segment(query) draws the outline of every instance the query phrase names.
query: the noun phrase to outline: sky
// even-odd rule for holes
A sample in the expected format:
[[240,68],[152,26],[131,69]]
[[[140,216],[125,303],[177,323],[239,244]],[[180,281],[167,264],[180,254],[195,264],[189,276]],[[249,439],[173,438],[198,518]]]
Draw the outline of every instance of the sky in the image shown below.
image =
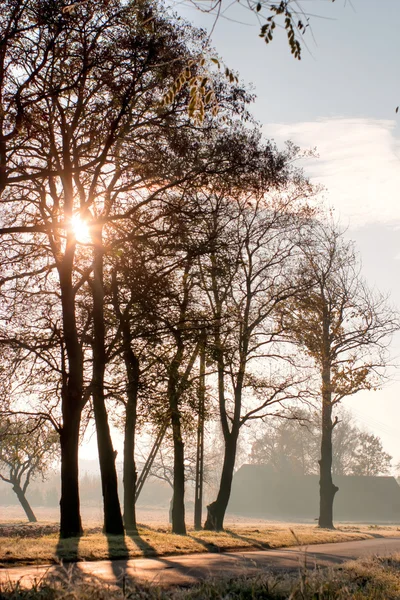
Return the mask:
[[[315,0],[303,0],[301,5],[310,16],[311,29],[307,33],[301,62],[291,56],[284,30],[277,31],[274,41],[268,45],[258,36],[259,27],[253,15],[236,3],[224,3],[225,14],[216,22],[211,38],[218,54],[229,68],[238,71],[241,80],[252,86],[257,96],[252,112],[261,125],[266,137],[274,139],[280,147],[288,138],[304,149],[316,149],[318,158],[305,161],[303,165],[311,180],[324,186],[325,201],[334,211],[335,216],[347,229],[347,236],[354,240],[359,251],[365,277],[371,286],[390,294],[391,302],[400,308],[400,113],[396,116],[395,109],[400,102],[400,82],[398,60],[400,56],[400,0]],[[352,411],[360,426],[365,427],[381,437],[385,449],[394,457],[393,464],[400,463],[400,370],[394,372],[393,381],[378,392],[362,392],[346,401],[346,407]],[[211,31],[214,20],[212,16],[202,13],[187,1],[174,5],[180,14],[196,25]],[[400,334],[392,343],[392,356],[400,362]],[[95,458],[96,452],[94,440],[84,448],[83,457]]]
[[[362,261],[364,274],[370,285],[385,293],[390,293],[391,302],[400,308],[400,115],[394,112],[400,101],[400,71],[398,62],[400,55],[400,0],[336,0],[333,4],[328,0],[304,0],[301,5],[310,16],[311,31],[307,31],[301,62],[291,56],[284,30],[278,31],[274,40],[268,45],[258,36],[259,26],[250,12],[233,2],[216,24],[211,39],[219,55],[228,67],[239,72],[241,80],[252,85],[257,96],[252,112],[260,123],[266,137],[274,139],[280,147],[288,138],[304,149],[316,148],[319,158],[305,161],[303,166],[310,179],[325,186],[324,198],[347,231],[347,236],[354,240]],[[385,448],[394,458],[393,463],[400,462],[400,369],[391,383],[378,392],[362,392],[345,402],[360,424],[381,437]],[[195,24],[211,30],[214,18],[201,13],[191,5],[178,4],[178,11]],[[400,363],[400,334],[393,339],[392,354]]]

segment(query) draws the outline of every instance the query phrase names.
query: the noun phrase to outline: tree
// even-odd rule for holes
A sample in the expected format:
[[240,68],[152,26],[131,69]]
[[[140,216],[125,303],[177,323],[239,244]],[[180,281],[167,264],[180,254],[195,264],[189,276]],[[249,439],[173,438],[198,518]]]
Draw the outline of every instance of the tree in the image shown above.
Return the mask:
[[[279,369],[286,360],[282,350],[281,362],[274,360],[280,353],[274,344],[279,334],[274,317],[276,307],[294,293],[292,274],[296,267],[294,257],[295,242],[304,219],[308,218],[311,211],[304,200],[312,191],[301,175],[290,171],[289,156],[275,156],[282,168],[276,181],[261,159],[259,169],[260,179],[233,191],[224,189],[207,200],[214,207],[205,227],[214,243],[210,253],[200,263],[203,289],[206,293],[213,325],[209,339],[209,351],[216,365],[218,381],[218,399],[220,420],[225,443],[225,453],[217,500],[209,505],[205,529],[223,529],[223,522],[230,495],[240,429],[252,420],[262,417],[275,409],[279,410],[284,401],[298,396],[299,377],[288,369]],[[258,364],[263,366],[263,374],[259,374]],[[218,232],[222,232],[222,238],[217,237]]]
[[[163,235],[161,231],[154,235],[154,227],[159,215],[156,208],[140,216],[141,225],[137,224],[139,236],[124,245],[124,249],[112,257],[111,294],[113,313],[107,324],[108,331],[114,329],[115,335],[109,346],[111,376],[107,385],[110,393],[123,407],[123,419],[118,418],[118,425],[124,432],[123,480],[124,488],[124,521],[126,529],[132,531],[136,529],[135,503],[137,474],[135,454],[135,438],[140,426],[147,422],[156,420],[158,426],[163,426],[162,420],[166,418],[164,406],[160,410],[161,424],[151,410],[160,393],[165,399],[165,389],[154,349],[159,342],[160,334],[156,317],[156,308],[165,296],[165,287],[171,265],[163,260]],[[146,224],[151,228],[152,236],[147,228]]]
[[[172,433],[174,463],[173,474],[172,531],[178,534],[186,534],[185,513],[185,462],[184,439],[185,408],[189,407],[189,421],[193,413],[193,406],[191,402],[191,386],[190,379],[194,365],[199,353],[200,339],[205,326],[203,316],[199,307],[197,295],[198,285],[198,277],[196,269],[196,259],[201,249],[201,239],[190,236],[191,230],[186,226],[189,221],[190,207],[186,209],[185,218],[172,199],[175,209],[166,215],[168,234],[166,242],[164,260],[172,252],[172,258],[175,265],[165,271],[163,293],[155,297],[158,301],[151,318],[157,323],[159,343],[154,346],[158,376],[164,379],[164,391],[168,404],[167,411],[164,407],[164,418],[169,422]],[[178,197],[178,203],[183,201]]]
[[121,286],[119,286],[116,272],[114,270],[112,278],[112,298],[114,311],[120,325],[121,347],[126,373],[125,396],[123,402],[125,410],[124,429],[124,448],[123,471],[124,499],[124,523],[127,531],[136,531],[136,524],[135,501],[137,473],[135,459],[135,436],[137,424],[137,410],[140,375],[140,360],[133,346],[134,337],[129,318],[130,305],[133,300],[132,295],[130,301],[126,303],[124,308],[121,307],[120,292]]
[[[308,411],[300,408],[293,411],[292,417],[287,419],[275,419],[267,420],[260,426],[256,441],[252,444],[249,461],[254,464],[268,464],[276,471],[285,474],[318,474],[318,460],[320,456],[321,438],[320,416],[318,412]],[[381,440],[376,436],[359,428],[354,422],[352,414],[342,409],[337,413],[338,421],[333,431],[332,440],[333,451],[332,460],[332,475],[348,475],[375,476],[387,474],[390,467],[391,456],[384,451]]]
[[[338,475],[348,475],[352,474],[352,467],[355,461],[355,453],[362,431],[354,424],[354,420],[349,413],[341,408],[336,414],[338,421],[333,431],[332,438],[332,472],[333,476]],[[321,435],[320,414],[319,411],[315,414],[314,427],[316,438],[316,459],[314,465],[315,472],[318,473],[321,441]]]
[[375,389],[382,380],[387,360],[387,349],[391,336],[399,327],[398,316],[383,296],[369,290],[361,276],[359,264],[352,244],[346,241],[341,230],[329,220],[325,223],[316,220],[310,223],[310,231],[303,238],[301,246],[304,267],[303,276],[314,282],[312,288],[305,294],[300,294],[282,309],[282,328],[286,330],[287,336],[302,348],[312,360],[318,373],[320,387],[321,409],[320,502],[319,527],[333,528],[333,500],[338,489],[332,479],[332,434],[339,420],[332,415],[333,408],[343,399],[360,391]]
[[32,479],[39,476],[44,478],[47,470],[54,463],[58,441],[58,437],[54,429],[39,420],[35,421],[32,419],[28,420],[14,417],[13,419],[4,419],[1,424],[0,435],[0,479],[5,482],[10,483],[26,515],[30,522],[36,522],[37,520],[26,496],[27,490]]
[[383,449],[382,443],[378,436],[367,432],[361,432],[358,438],[358,443],[354,455],[355,460],[352,466],[352,474],[356,475],[375,476],[388,473],[390,469],[390,465],[392,457],[387,453]]
[[252,464],[266,464],[270,466],[276,471],[286,475],[297,474],[307,475],[315,473],[319,454],[319,424],[312,413],[303,409],[296,409],[288,419],[266,419],[259,428],[263,432],[252,445],[249,459]]

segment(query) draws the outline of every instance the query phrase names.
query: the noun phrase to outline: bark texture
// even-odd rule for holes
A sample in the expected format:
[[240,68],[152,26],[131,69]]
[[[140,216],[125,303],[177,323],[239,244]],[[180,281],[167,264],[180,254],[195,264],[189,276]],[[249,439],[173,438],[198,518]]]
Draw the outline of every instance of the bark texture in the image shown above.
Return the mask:
[[124,520],[125,528],[130,531],[137,531],[135,504],[137,473],[134,454],[135,450],[135,435],[137,415],[137,401],[139,378],[139,362],[131,349],[131,341],[128,331],[124,337],[124,358],[127,375],[127,396],[125,426],[124,437],[124,457],[123,474],[124,496]]
[[60,536],[64,538],[80,536],[83,532],[80,511],[78,457],[80,424],[82,411],[84,406],[83,391],[83,357],[77,329],[75,299],[72,276],[75,251],[75,240],[70,232],[67,236],[66,248],[64,257],[58,268],[61,293],[63,328],[67,366],[63,364],[62,403],[62,412],[63,422],[60,431],[61,459],[61,488],[60,511]]
[[207,530],[221,531],[224,527],[224,520],[230,497],[236,457],[237,439],[236,435],[231,434],[230,439],[225,444],[225,449],[223,466],[220,483],[219,492],[216,501],[207,506],[207,518],[203,528]]
[[104,532],[108,534],[120,535],[124,534],[124,528],[118,494],[117,476],[115,464],[116,454],[113,448],[108,421],[104,391],[104,379],[106,363],[105,338],[104,308],[103,271],[103,258],[102,235],[101,228],[93,232],[94,252],[94,264],[92,288],[93,302],[93,325],[94,329],[93,352],[93,368],[92,387],[93,403],[97,437],[102,487],[104,514]]
[[176,393],[173,393],[170,399],[171,419],[173,435],[174,457],[174,472],[173,489],[172,512],[172,532],[177,534],[186,535],[185,514],[185,507],[184,503],[185,487],[184,456],[184,445],[182,437],[182,428],[180,415]]
[[80,536],[83,532],[80,511],[79,484],[78,457],[80,420],[81,412],[77,409],[71,411],[69,406],[64,406],[63,417],[63,426],[60,434],[61,456],[61,488],[60,511],[60,537],[64,538]]
[[16,482],[13,486],[13,490],[16,494],[20,503],[23,508],[26,515],[30,523],[31,522],[37,522],[37,519],[28,501],[24,492],[20,486]]
[[333,518],[333,508],[334,498],[339,488],[334,485],[332,478],[332,434],[334,426],[332,419],[332,399],[331,380],[330,333],[329,320],[326,306],[323,310],[323,356],[321,373],[322,377],[322,416],[321,457],[319,461],[320,471],[320,502],[319,527],[330,529],[334,529]]

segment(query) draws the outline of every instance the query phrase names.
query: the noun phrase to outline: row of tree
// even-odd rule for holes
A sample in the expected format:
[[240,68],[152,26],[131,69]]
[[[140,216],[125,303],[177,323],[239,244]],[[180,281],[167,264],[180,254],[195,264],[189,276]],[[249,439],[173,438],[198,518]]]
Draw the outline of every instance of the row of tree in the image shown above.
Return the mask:
[[[315,201],[316,192],[295,165],[300,151],[289,144],[283,152],[264,140],[247,112],[251,97],[228,71],[228,79],[213,70],[205,35],[149,3],[107,0],[79,2],[71,12],[63,1],[1,1],[0,103],[1,285],[2,415],[50,422],[59,437],[61,461],[60,533],[64,538],[82,533],[79,496],[78,453],[82,428],[93,418],[96,427],[104,506],[104,531],[116,535],[136,528],[135,507],[136,483],[135,436],[145,422],[170,434],[174,451],[172,525],[174,533],[185,534],[185,439],[190,443],[199,411],[199,355],[206,357],[209,392],[204,415],[218,416],[224,441],[224,455],[218,496],[209,506],[205,528],[222,529],[230,494],[239,437],[244,427],[255,419],[285,414],[295,415],[295,404],[322,396],[321,481],[321,527],[333,527],[332,432],[337,422],[331,414],[336,404],[356,391],[376,387],[387,359],[386,350],[390,336],[398,327],[397,315],[380,295],[369,290],[362,279],[353,247]],[[110,408],[124,428],[124,507],[120,509],[114,451],[109,426]]]

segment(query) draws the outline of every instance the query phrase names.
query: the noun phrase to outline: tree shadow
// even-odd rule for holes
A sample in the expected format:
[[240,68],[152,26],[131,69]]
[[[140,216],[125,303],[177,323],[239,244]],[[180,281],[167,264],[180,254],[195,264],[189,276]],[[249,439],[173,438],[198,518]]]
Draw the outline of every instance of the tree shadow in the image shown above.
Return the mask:
[[[208,576],[208,571],[201,566],[189,564],[188,565],[186,559],[190,560],[194,557],[192,553],[180,555],[176,559],[171,556],[164,556],[159,554],[154,546],[149,543],[142,535],[137,532],[128,532],[127,534],[136,545],[142,552],[144,558],[153,559],[158,566],[157,572],[155,572],[154,579],[151,580],[151,585],[168,585],[168,576],[165,580],[165,571],[171,571],[182,574],[183,580],[177,584],[175,580],[174,585],[178,585],[183,588],[193,584],[193,580],[190,584],[186,578],[188,577],[192,578],[196,581],[200,581]],[[139,582],[143,583],[143,579],[132,571],[132,563],[125,561],[125,567],[126,581]],[[198,538],[188,535],[193,539],[200,542],[209,552],[217,553],[221,552],[219,548]],[[156,531],[158,529],[149,528],[146,524],[146,528]],[[210,548],[214,546],[214,550]]]
[[[144,557],[155,557],[159,556],[157,551],[154,546],[153,546],[146,540],[140,535],[138,531],[132,532],[127,531],[127,534],[134,543],[142,552]],[[148,527],[148,529],[153,530],[152,528]]]
[[225,548],[222,548],[212,542],[210,542],[201,538],[199,538],[189,533],[189,537],[204,547],[207,552],[212,553],[220,553],[225,551]]
[[[147,523],[137,523],[137,530],[140,528],[143,530],[147,530],[159,533],[172,533],[171,527],[165,526],[158,526],[160,525],[152,526],[151,524]],[[131,532],[136,535],[137,531],[136,532]]]
[[[306,566],[310,568],[314,568],[317,561],[319,562],[321,567],[324,566],[328,566],[332,564],[341,564],[349,561],[356,560],[358,558],[356,554],[347,556],[337,555],[333,554],[329,554],[322,552],[317,552],[310,550],[304,550],[305,556],[305,560]],[[290,551],[290,548],[286,549]],[[323,564],[326,563],[326,565]]]
[[[73,538],[59,539],[56,550],[56,554],[61,564],[52,573],[47,576],[49,580],[61,582],[65,585],[72,582],[79,581],[92,581],[93,575],[84,571],[80,566],[80,557],[78,549],[80,537]],[[125,536],[121,535],[116,535],[104,534],[107,542],[108,552],[107,558],[110,562],[110,566],[113,576],[113,582],[119,584],[124,582],[125,577],[127,560],[129,559],[129,550],[126,544]]]
[[271,549],[271,545],[267,542],[262,542],[259,540],[249,537],[241,535],[229,529],[225,529],[225,532],[234,538],[240,540],[244,542],[246,542],[246,547],[248,543],[249,544],[253,547],[262,550]]
[[129,551],[125,539],[125,535],[117,535],[105,534],[107,540],[108,550],[108,558],[111,563],[111,568],[116,581],[123,580],[125,576],[126,569],[125,565],[117,564],[117,561],[123,561],[129,559]]
[[80,535],[75,537],[67,538],[63,538],[59,537],[56,548],[56,555],[61,563],[68,563],[77,562],[79,559],[79,547]]
[[50,585],[61,584],[65,590],[69,587],[73,588],[77,582],[91,581],[93,579],[91,575],[84,572],[81,568],[81,563],[78,561],[65,562],[59,565],[55,568],[46,572],[37,582],[44,585]]

